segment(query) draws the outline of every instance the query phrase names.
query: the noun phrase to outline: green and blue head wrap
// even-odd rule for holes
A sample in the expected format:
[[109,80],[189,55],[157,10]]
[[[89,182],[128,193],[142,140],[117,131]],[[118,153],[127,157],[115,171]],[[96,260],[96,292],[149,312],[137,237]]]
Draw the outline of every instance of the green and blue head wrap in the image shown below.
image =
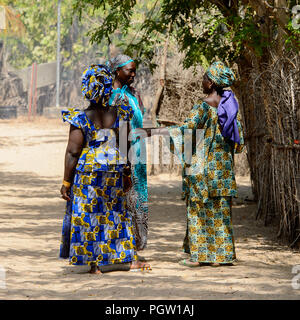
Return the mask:
[[211,81],[215,83],[218,87],[224,88],[229,87],[233,84],[236,78],[232,70],[229,68],[223,63],[219,61],[215,62],[210,66],[206,72],[207,75]]

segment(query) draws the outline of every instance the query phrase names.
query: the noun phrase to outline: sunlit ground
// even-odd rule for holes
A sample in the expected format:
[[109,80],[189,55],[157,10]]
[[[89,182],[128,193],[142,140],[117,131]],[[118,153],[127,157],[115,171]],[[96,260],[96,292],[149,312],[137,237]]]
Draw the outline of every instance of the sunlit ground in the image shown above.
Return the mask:
[[59,193],[63,172],[63,161],[68,133],[68,125],[58,120],[40,119],[34,122],[18,120],[0,121],[0,263],[5,271],[5,280],[3,273],[1,278],[0,299],[203,299],[300,299],[300,291],[292,288],[292,267],[300,262],[300,254],[293,252],[286,247],[276,243],[276,226],[265,228],[262,222],[254,219],[256,205],[252,202],[244,202],[245,197],[252,198],[249,177],[237,178],[240,192],[233,210],[233,219],[238,261],[235,266],[214,268],[209,266],[190,269],[179,265],[178,260],[186,256],[180,251],[185,231],[185,206],[180,197],[181,178],[167,174],[149,177],[149,240],[148,247],[142,255],[151,263],[152,271],[148,273],[132,272],[116,272],[99,275],[86,274],[88,268],[69,266],[67,261],[58,259],[61,231],[65,202],[60,199]]

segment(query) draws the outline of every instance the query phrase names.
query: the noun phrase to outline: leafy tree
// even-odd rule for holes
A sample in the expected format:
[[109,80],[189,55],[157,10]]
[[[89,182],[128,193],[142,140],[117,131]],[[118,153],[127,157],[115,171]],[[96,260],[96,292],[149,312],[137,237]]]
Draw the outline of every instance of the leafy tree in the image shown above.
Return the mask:
[[[170,32],[180,46],[181,51],[185,53],[184,65],[188,67],[195,64],[203,63],[203,54],[209,62],[218,57],[230,63],[239,60],[248,50],[258,56],[263,56],[265,48],[274,44],[274,34],[284,32],[284,39],[292,45],[299,48],[299,42],[295,37],[300,35],[298,30],[291,30],[288,24],[292,21],[291,9],[297,1],[272,1],[272,6],[268,1],[244,0],[211,1],[185,0],[161,0],[159,1],[149,1],[153,6],[140,26],[141,33],[130,42],[125,48],[125,52],[135,55],[138,59],[142,59],[150,65],[157,46],[168,31],[171,24]],[[135,18],[134,12],[138,11],[146,1],[130,0],[109,0],[105,1],[95,0],[75,0],[74,12],[81,14],[92,7],[95,12],[102,9],[106,12],[102,25],[90,30],[91,42],[101,43],[104,39],[110,41],[115,31],[122,29],[122,37],[126,38],[132,30],[131,23]],[[275,3],[281,3],[281,7],[276,11]],[[287,15],[284,9],[289,10]],[[273,18],[269,17],[274,14]]]
[[[51,62],[56,60],[57,28],[57,1],[7,0],[4,2],[11,12],[14,12],[18,18],[19,24],[23,26],[23,32],[22,37],[18,37],[15,33],[2,33],[0,36],[5,41],[9,63],[16,68],[23,68],[29,66],[34,62],[39,63]],[[92,25],[96,25],[98,17],[96,15],[95,21],[90,18],[79,23],[77,17],[73,15],[70,5],[74,2],[72,1],[62,1],[61,10],[61,52],[64,70],[73,68],[77,62],[87,55],[91,55],[95,56],[99,48],[96,51],[96,46],[89,46],[88,38],[83,36]]]
[[[119,28],[114,28],[114,34],[111,34],[107,41],[100,41],[99,38],[92,39],[94,44],[89,43],[88,30],[92,30],[90,34],[94,31],[99,29],[105,23],[104,18],[107,11],[107,7],[99,8],[88,7],[84,10],[79,12],[80,16],[80,22],[76,13],[72,12],[71,8],[76,5],[76,1],[71,0],[61,2],[61,51],[64,69],[69,69],[74,67],[80,61],[84,61],[87,55],[94,61],[99,57],[109,58],[111,44],[118,46],[123,50],[126,44],[131,43],[135,45],[135,40],[139,38],[139,34],[145,32],[141,29],[145,17],[150,16],[151,12],[156,8],[154,4],[158,2],[151,0],[139,5],[131,14],[134,14],[134,20],[125,26],[128,32],[125,43],[123,40],[124,25]],[[6,6],[7,10],[10,14],[10,30],[13,31],[13,25],[17,32],[22,31],[22,38],[15,32],[0,33],[0,39],[5,40],[9,63],[16,68],[23,68],[29,66],[34,62],[39,63],[51,62],[56,60],[57,26],[57,1],[13,0],[2,0],[1,4]],[[120,11],[119,16],[125,24],[125,19]],[[109,29],[113,26],[106,25],[108,35]],[[129,6],[125,6],[125,10],[129,10]]]
[[0,30],[0,34],[5,35],[13,35],[20,36],[24,35],[25,30],[24,25],[21,20],[20,18],[20,14],[16,13],[11,7],[7,5],[8,1],[6,1],[2,0],[1,2],[0,0],[0,7],[2,7],[4,11],[5,21],[5,28],[2,30]]
[[[153,69],[153,57],[168,35],[176,43],[185,56],[183,63],[185,67],[209,63],[216,59],[220,59],[235,67],[240,78],[235,85],[235,90],[244,114],[245,130],[251,135],[258,131],[271,138],[265,140],[251,139],[247,145],[254,193],[259,199],[259,210],[264,206],[264,217],[272,216],[276,211],[280,211],[281,224],[280,233],[285,235],[293,245],[299,240],[300,217],[299,210],[293,204],[285,208],[285,199],[282,206],[277,200],[279,195],[273,190],[280,190],[280,197],[285,194],[285,190],[275,184],[270,172],[277,172],[274,167],[279,160],[270,152],[271,144],[276,133],[276,126],[272,125],[270,113],[273,103],[271,98],[272,90],[268,84],[272,75],[269,67],[266,73],[266,67],[274,66],[274,56],[279,62],[286,61],[285,70],[291,70],[290,66],[294,65],[290,58],[298,57],[300,28],[295,28],[292,23],[298,17],[291,12],[293,7],[299,3],[295,0],[164,0],[151,1],[152,7],[144,17],[143,22],[135,29],[131,27],[135,17],[135,13],[140,11],[146,1],[134,0],[75,0],[73,10],[80,15],[92,8],[93,12],[104,10],[103,23],[99,26],[90,30],[91,42],[100,44],[104,41],[110,41],[117,30],[124,40],[120,44],[127,53],[146,63]],[[291,104],[296,105],[295,101],[299,95],[292,78],[297,82],[296,72],[290,71],[283,80],[285,84],[290,82],[287,89],[292,97]],[[285,102],[281,107],[282,114],[287,113],[288,119],[297,119],[296,107],[289,108],[289,102]],[[288,141],[295,139],[295,130],[284,130],[285,137],[280,136],[281,141],[279,145],[284,144]],[[269,168],[263,173],[266,178],[260,179],[261,171],[256,159],[268,159],[273,159],[265,165]],[[256,92],[248,86],[250,72],[256,75],[258,86]],[[295,167],[289,163],[287,181],[295,181],[293,174]],[[268,185],[270,192],[265,193],[259,192],[265,189],[265,185]],[[280,78],[283,71],[283,67],[279,73]],[[260,123],[257,119],[264,119]],[[131,42],[126,40],[131,37]],[[295,122],[292,127],[297,127]]]
[[4,53],[6,50],[5,46],[5,42],[1,39],[2,38],[6,39],[9,36],[20,37],[24,35],[25,29],[24,25],[21,20],[20,18],[20,14],[16,13],[11,7],[7,5],[7,1],[2,0],[1,2],[0,0],[0,8],[5,11],[4,12],[4,16],[5,22],[4,29],[0,30],[0,68],[0,73],[4,71],[5,74],[7,67],[5,61],[6,61]]

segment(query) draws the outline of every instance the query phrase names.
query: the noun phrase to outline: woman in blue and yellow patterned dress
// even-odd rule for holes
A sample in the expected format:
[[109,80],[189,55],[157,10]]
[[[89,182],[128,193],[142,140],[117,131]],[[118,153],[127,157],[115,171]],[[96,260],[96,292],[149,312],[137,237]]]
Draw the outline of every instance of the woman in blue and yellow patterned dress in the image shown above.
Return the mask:
[[[237,195],[237,189],[234,172],[234,153],[241,152],[244,144],[240,115],[238,111],[238,103],[232,91],[223,89],[232,85],[235,78],[234,73],[221,62],[214,62],[206,72],[203,79],[203,91],[207,96],[200,105],[195,105],[182,126],[176,126],[168,128],[172,143],[183,164],[184,174],[184,190],[187,203],[187,233],[184,245],[185,252],[190,254],[190,259],[181,260],[180,264],[191,267],[196,267],[203,264],[226,265],[231,264],[236,259],[231,214],[231,199]],[[192,153],[189,159],[183,149],[188,149],[187,143],[190,139]],[[187,133],[189,128],[196,137],[192,142],[192,135]],[[183,148],[183,140],[185,143]]]
[[65,160],[64,180],[61,189],[62,198],[67,200],[67,209],[63,224],[62,241],[60,249],[60,258],[69,258],[71,264],[78,265],[91,265],[90,273],[100,273],[101,267],[111,265],[125,265],[130,266],[125,270],[142,268],[146,265],[137,260],[135,238],[133,233],[132,220],[126,208],[125,192],[130,188],[130,171],[127,165],[127,150],[122,150],[119,146],[119,138],[123,129],[121,122],[126,125],[133,115],[132,108],[121,99],[117,99],[111,107],[108,102],[111,95],[112,85],[112,76],[109,69],[102,65],[92,65],[84,71],[82,78],[82,93],[90,102],[90,106],[85,110],[68,109],[62,112],[63,120],[70,123],[69,139],[66,151]]

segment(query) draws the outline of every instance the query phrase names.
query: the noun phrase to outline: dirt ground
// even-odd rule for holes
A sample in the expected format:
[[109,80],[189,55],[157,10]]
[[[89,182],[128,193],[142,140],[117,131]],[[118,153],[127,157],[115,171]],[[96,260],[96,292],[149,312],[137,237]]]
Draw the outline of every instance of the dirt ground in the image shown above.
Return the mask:
[[180,249],[185,232],[185,205],[180,199],[181,178],[167,174],[149,177],[149,239],[148,248],[141,254],[151,263],[152,271],[147,273],[135,272],[115,272],[98,275],[86,274],[88,268],[70,266],[66,260],[58,259],[62,222],[64,213],[65,203],[60,197],[59,191],[62,179],[64,155],[68,134],[68,125],[59,120],[39,118],[32,122],[22,119],[0,121],[0,269],[0,299],[146,299],[296,299],[300,299],[300,289],[292,289],[292,279],[296,276],[292,272],[292,267],[300,263],[300,254],[278,243],[276,239],[276,226],[263,227],[263,221],[255,221],[256,204],[243,199],[252,197],[249,177],[237,177],[239,196],[233,208],[234,233],[236,241],[237,261],[235,265],[230,267],[212,267],[208,266],[190,269],[179,265],[177,261],[185,256]]

